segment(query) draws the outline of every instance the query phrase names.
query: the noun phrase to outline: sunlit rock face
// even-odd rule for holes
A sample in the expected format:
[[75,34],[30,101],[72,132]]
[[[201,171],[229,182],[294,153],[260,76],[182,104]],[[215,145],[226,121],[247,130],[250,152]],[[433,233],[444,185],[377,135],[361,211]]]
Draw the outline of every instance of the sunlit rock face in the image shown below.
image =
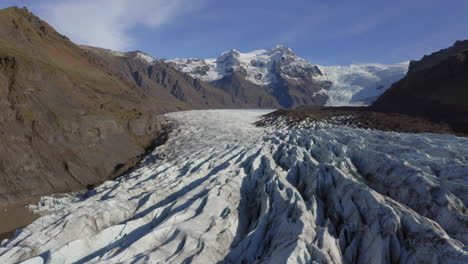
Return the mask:
[[468,139],[445,135],[423,134],[407,134],[366,130],[321,123],[300,124],[295,127],[287,127],[280,121],[266,128],[253,125],[265,111],[243,110],[211,110],[172,113],[165,116],[173,127],[167,142],[145,158],[140,167],[115,181],[109,181],[87,193],[61,198],[45,198],[34,208],[45,215],[18,233],[14,239],[2,243],[0,250],[0,263],[86,263],[315,263],[421,263],[468,263],[467,243],[468,163]]

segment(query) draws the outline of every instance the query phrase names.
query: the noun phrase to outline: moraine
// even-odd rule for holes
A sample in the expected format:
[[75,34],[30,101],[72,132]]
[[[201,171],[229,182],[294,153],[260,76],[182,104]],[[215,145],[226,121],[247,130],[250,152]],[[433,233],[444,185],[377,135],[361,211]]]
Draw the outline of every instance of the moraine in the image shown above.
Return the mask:
[[265,111],[247,110],[208,110],[171,113],[165,116],[174,125],[168,141],[143,160],[141,166],[115,181],[110,181],[84,194],[62,198],[43,198],[43,203],[36,209],[47,214],[17,233],[14,239],[2,242],[0,249],[0,263],[143,263],[325,263],[468,263],[468,228],[468,139],[447,135],[393,133],[322,125],[285,129],[279,124],[267,128],[253,125]]

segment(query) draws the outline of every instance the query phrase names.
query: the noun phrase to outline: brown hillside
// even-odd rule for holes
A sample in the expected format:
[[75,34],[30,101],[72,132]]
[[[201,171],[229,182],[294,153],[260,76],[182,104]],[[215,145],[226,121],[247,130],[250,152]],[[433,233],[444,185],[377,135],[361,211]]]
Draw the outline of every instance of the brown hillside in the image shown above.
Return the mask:
[[157,136],[160,131],[160,123],[156,117],[158,113],[182,109],[205,108],[248,107],[232,100],[226,92],[190,77],[160,63],[150,66],[135,57],[136,52],[128,53],[123,56],[113,56],[111,52],[103,49],[77,46],[46,23],[27,10],[14,7],[0,10],[0,205],[20,201],[34,196],[80,189],[117,176],[134,163]]

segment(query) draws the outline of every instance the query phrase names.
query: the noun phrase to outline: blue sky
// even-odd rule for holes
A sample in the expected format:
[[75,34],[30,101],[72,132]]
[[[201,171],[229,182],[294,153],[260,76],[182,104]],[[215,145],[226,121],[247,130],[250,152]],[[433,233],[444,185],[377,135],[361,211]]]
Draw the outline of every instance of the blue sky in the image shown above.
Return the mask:
[[223,0],[1,0],[0,7],[5,7],[13,5],[26,6],[61,32],[76,42],[118,50],[142,50],[158,58],[215,57],[224,50],[235,49],[245,52],[257,49],[270,48],[278,44],[283,44],[293,49],[296,54],[314,63],[325,65],[338,65],[375,62],[384,63],[393,63],[418,59],[424,55],[449,46],[456,40],[468,38],[468,0],[383,0],[244,0],[229,1]]

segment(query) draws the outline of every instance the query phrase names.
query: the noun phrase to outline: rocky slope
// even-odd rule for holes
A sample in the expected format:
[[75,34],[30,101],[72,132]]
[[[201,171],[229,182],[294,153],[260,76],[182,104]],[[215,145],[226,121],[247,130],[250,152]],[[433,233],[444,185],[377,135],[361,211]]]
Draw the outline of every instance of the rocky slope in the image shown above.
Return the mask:
[[270,105],[260,105],[256,103],[246,102],[237,98],[232,98],[224,91],[207,83],[194,78],[184,73],[167,66],[166,64],[140,51],[129,52],[124,53],[100,48],[85,46],[80,46],[85,52],[99,59],[112,71],[128,82],[132,83],[154,98],[159,105],[164,107],[166,111],[173,111],[177,109],[181,109],[196,108],[200,109],[209,108],[224,108],[269,107]]
[[456,42],[452,47],[436,52],[428,56],[423,57],[420,61],[410,63],[410,67],[407,76],[403,79],[395,84],[388,90],[372,105],[372,109],[385,112],[394,112],[414,115],[426,117],[435,120],[449,123],[457,131],[468,133],[468,61],[468,40]]
[[57,199],[46,196],[36,208],[46,215],[16,234],[14,239],[1,243],[0,262],[55,263],[361,263],[468,263],[468,231],[466,227],[468,198],[468,139],[447,135],[395,133],[352,128],[314,121],[293,127],[278,122],[269,127],[257,127],[252,124],[265,112],[241,110],[210,110],[171,113],[166,116],[175,126],[167,142],[147,157],[138,169],[114,181],[110,181],[84,194]]
[[264,126],[281,121],[288,125],[294,127],[305,122],[310,123],[311,121],[320,122],[325,122],[337,125],[349,126],[355,128],[405,133],[423,133],[446,134],[450,134],[464,137],[468,137],[468,133],[462,133],[455,131],[447,124],[432,121],[425,118],[401,114],[372,111],[369,107],[311,107],[306,106],[293,109],[279,109],[263,117],[261,122],[256,125]]
[[25,9],[10,8],[0,10],[0,98],[0,205],[48,193],[69,191],[86,187],[119,175],[132,165],[158,135],[161,128],[155,114],[181,109],[238,107],[255,107],[233,100],[226,92],[171,68],[140,52],[122,53],[88,47],[80,47]]
[[[302,105],[335,105],[368,104],[372,102],[394,82],[399,80],[405,75],[407,68],[407,63],[392,65],[371,64],[365,65],[335,66],[323,66],[315,65],[299,57],[289,48],[282,46],[277,46],[270,50],[258,50],[247,53],[243,53],[233,50],[221,54],[217,59],[177,59],[164,61],[169,65],[190,75],[195,78],[208,82],[229,92],[234,95],[245,94],[258,101],[266,98],[275,100],[283,107],[290,108]],[[256,93],[252,96],[252,90]]]

